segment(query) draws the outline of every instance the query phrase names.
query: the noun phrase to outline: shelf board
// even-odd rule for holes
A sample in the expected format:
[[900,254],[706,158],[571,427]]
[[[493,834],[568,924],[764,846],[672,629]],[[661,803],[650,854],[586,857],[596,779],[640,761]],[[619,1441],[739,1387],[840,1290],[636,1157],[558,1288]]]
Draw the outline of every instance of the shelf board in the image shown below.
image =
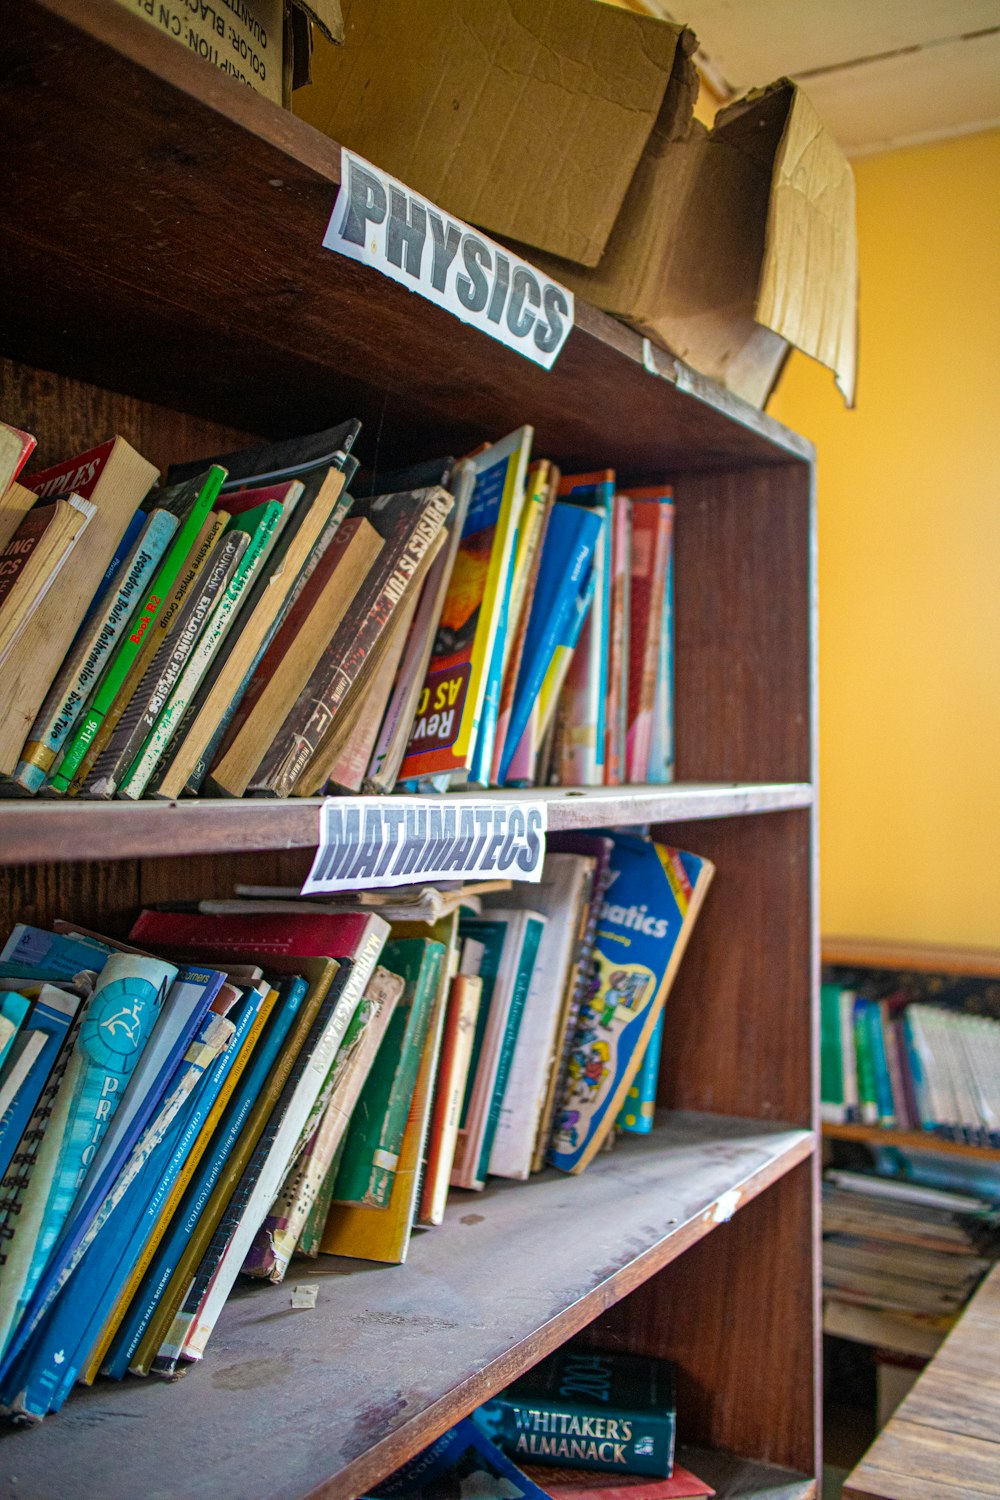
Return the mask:
[[[570,470],[610,464],[625,479],[655,479],[676,470],[812,459],[812,445],[660,349],[650,370],[647,342],[625,326],[579,301],[575,328],[549,373],[386,278],[321,248],[340,177],[340,147],[308,125],[228,77],[111,0],[23,0],[16,23],[0,33],[0,131],[7,170],[5,232],[0,243],[0,319],[5,355],[267,435],[307,431],[356,414],[375,435],[383,467],[419,453],[459,451],[529,421],[536,428],[536,448]],[[73,141],[72,152],[52,151],[52,140]],[[114,108],[93,109],[93,100],[114,101]]]
[[825,1139],[856,1142],[874,1146],[894,1146],[911,1150],[922,1150],[969,1157],[992,1162],[1000,1162],[1000,1150],[945,1140],[929,1132],[897,1130],[859,1123],[842,1123],[823,1122],[822,1134]]
[[814,1500],[816,1493],[815,1480],[782,1468],[760,1463],[716,1450],[706,1450],[681,1445],[677,1451],[678,1461],[715,1489],[716,1500]]
[[[316,847],[321,799],[196,799],[191,800],[99,803],[75,800],[62,802],[0,801],[0,848],[5,865],[18,865],[86,859],[118,859],[204,853],[214,848],[229,852]],[[448,806],[468,800],[501,800],[523,806],[545,805],[550,831],[709,819],[796,809],[811,806],[814,792],[808,783],[741,784],[713,783],[679,783],[675,785],[578,789],[552,788],[507,792],[456,793],[448,795]],[[378,800],[406,803],[406,793]]]
[[[811,1132],[769,1123],[706,1115],[663,1113],[648,1137],[625,1137],[577,1178],[548,1171],[524,1184],[493,1181],[482,1194],[452,1193],[443,1229],[416,1234],[405,1268],[382,1268],[330,1256],[295,1266],[290,1280],[318,1282],[317,1308],[293,1313],[286,1287],[240,1286],[223,1313],[204,1362],[172,1386],[131,1379],[75,1393],[58,1418],[0,1440],[0,1491],[11,1489],[34,1500],[133,1500],[136,1494],[204,1500],[337,1500],[359,1494],[706,1234],[814,1151]],[[772,1494],[767,1488],[722,1490],[725,1495]]]
[[992,978],[1000,978],[1000,950],[914,943],[902,943],[877,939],[833,935],[823,937],[821,942],[822,962],[829,966],[865,968]]

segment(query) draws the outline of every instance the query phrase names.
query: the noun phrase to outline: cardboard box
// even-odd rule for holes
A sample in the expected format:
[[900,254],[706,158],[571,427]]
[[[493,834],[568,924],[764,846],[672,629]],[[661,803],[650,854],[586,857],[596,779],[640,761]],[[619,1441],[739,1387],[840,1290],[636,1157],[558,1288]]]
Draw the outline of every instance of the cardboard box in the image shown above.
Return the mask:
[[316,23],[331,41],[340,41],[344,30],[338,0],[295,0],[296,24],[292,43],[291,11],[284,0],[212,0],[193,6],[189,0],[118,0],[124,6],[223,71],[279,105],[289,103],[293,71],[305,81],[308,75],[312,22]]
[[344,47],[316,47],[312,87],[295,96],[295,113],[459,217],[498,236],[590,266],[598,263],[664,101],[683,28],[588,0],[343,0]]
[[853,405],[856,364],[857,270],[854,182],[850,166],[800,89],[783,79],[720,112],[711,131],[689,117],[668,96],[598,267],[592,271],[535,255],[540,266],[584,298],[618,316],[756,406],[765,404],[792,344],[831,368],[847,404]]

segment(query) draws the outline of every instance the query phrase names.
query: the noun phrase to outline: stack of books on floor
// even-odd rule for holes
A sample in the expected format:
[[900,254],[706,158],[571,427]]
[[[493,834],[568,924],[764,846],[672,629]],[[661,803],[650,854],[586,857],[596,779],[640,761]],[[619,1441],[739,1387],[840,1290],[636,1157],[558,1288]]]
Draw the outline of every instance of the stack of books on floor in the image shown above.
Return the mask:
[[821,1106],[823,1119],[833,1122],[855,1121],[904,1130],[925,1130],[947,1140],[989,1147],[1000,1147],[1000,1021],[994,1014],[1000,995],[972,982],[928,986],[910,978],[901,988],[898,977],[884,984],[870,978],[866,984],[825,983],[821,990]]
[[827,1169],[822,1183],[824,1327],[827,1332],[917,1355],[932,1355],[1000,1251],[1000,1197],[959,1191],[880,1173]]
[[671,1500],[714,1495],[714,1490],[675,1460],[676,1408],[674,1367],[669,1361],[602,1351],[571,1343],[556,1352],[462,1421],[372,1491],[370,1500],[430,1500],[443,1494],[507,1496],[509,1500]]
[[21,924],[1,951],[0,1176],[0,1404],[22,1422],[59,1409],[77,1380],[155,1373],[167,1377],[201,1356],[238,1273],[280,1284],[294,1255],[329,1253],[389,1263],[404,1261],[414,1226],[440,1226],[449,1188],[483,1189],[489,1175],[523,1179],[546,1164],[579,1173],[612,1137],[617,1124],[648,1131],[656,1076],[648,1072],[665,1000],[713,872],[706,860],[638,837],[555,836],[538,884],[369,892],[323,903],[241,897],[192,908],[143,911],[123,944],[63,921],[52,931]]
[[437,459],[391,474],[360,474],[353,452],[361,423],[351,420],[319,434],[173,466],[160,487],[157,470],[121,438],[24,477],[34,438],[0,423],[0,788],[6,795],[133,799],[190,795],[312,796],[324,792],[390,791],[399,783],[428,790],[549,783],[587,786],[670,781],[673,774],[672,503],[669,487],[620,491],[611,470],[565,477],[545,458],[531,463],[532,429],[526,426],[463,459]]

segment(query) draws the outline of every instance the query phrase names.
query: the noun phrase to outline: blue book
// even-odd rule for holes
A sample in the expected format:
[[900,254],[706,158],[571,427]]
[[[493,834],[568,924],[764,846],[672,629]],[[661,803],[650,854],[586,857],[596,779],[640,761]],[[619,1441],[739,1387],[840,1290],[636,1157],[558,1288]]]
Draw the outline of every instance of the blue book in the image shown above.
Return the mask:
[[363,1500],[437,1500],[444,1495],[504,1496],[509,1500],[547,1500],[548,1492],[535,1485],[469,1418],[465,1418],[393,1474],[375,1485]]
[[16,1362],[7,1371],[0,1396],[15,1417],[37,1420],[62,1405],[113,1307],[119,1289],[137,1260],[146,1236],[155,1225],[156,1213],[146,1216],[160,1183],[167,1192],[194,1138],[186,1133],[196,1114],[207,1074],[213,1074],[220,1054],[233,1039],[235,1028],[230,1020],[211,1013],[175,1071],[158,1112],[145,1137],[135,1147],[123,1173],[98,1212],[56,1299]]
[[29,965],[62,978],[70,979],[84,969],[100,971],[112,950],[93,939],[58,934],[26,924],[20,923],[15,925],[0,955],[0,968],[7,976],[11,975],[10,963]]
[[14,991],[2,991],[0,995],[0,1057],[0,1071],[11,1052],[19,1030],[30,1008],[29,1001],[22,995]]
[[[50,986],[44,986],[17,1038],[18,1058],[8,1068],[0,1096],[0,1181],[7,1173],[12,1159],[80,1004],[80,997]],[[16,1078],[15,1069],[22,1058],[27,1059],[26,1066],[18,1070],[21,1076]],[[16,1082],[16,1087],[6,1087]]]
[[182,1060],[225,979],[222,971],[183,969],[177,973],[164,1001],[151,1038],[146,1043],[100,1145],[86,1167],[85,1191],[75,1197],[59,1228],[57,1209],[62,1205],[50,1193],[46,1235],[39,1235],[38,1246],[18,1302],[13,1333],[5,1351],[4,1366],[17,1355],[59,1292],[105,1199],[165,1095]]
[[863,1022],[868,1034],[874,1073],[875,1095],[879,1124],[889,1128],[895,1124],[896,1115],[883,1031],[881,1007],[877,1001],[871,1000],[864,1011]]
[[634,1080],[628,1090],[625,1101],[617,1118],[616,1127],[627,1133],[646,1134],[651,1132],[654,1120],[655,1106],[664,1024],[664,1012],[660,1013]]
[[248,1116],[284,1044],[294,1020],[308,992],[308,983],[299,977],[281,981],[279,997],[245,1071],[239,1081],[218,1128],[121,1323],[102,1372],[122,1379],[138,1350],[157,1305],[176,1268],[182,1252],[241,1133]]
[[110,589],[124,562],[138,538],[146,522],[147,514],[144,508],[140,507],[133,515],[115,549],[114,554],[86,611],[73,643],[74,648],[85,627]]
[[612,573],[610,553],[615,485],[615,475],[612,470],[592,474],[563,477],[559,487],[559,499],[576,505],[585,506],[599,514],[604,522],[594,557],[595,581],[595,616],[600,674],[600,689],[597,705],[595,760],[598,773],[597,785],[603,781],[606,738],[606,720],[610,647]]
[[557,504],[552,507],[545,535],[537,582],[529,616],[522,657],[498,779],[503,783],[546,675],[571,621],[575,619],[578,600],[586,594],[604,524],[600,515],[587,509],[565,504]]

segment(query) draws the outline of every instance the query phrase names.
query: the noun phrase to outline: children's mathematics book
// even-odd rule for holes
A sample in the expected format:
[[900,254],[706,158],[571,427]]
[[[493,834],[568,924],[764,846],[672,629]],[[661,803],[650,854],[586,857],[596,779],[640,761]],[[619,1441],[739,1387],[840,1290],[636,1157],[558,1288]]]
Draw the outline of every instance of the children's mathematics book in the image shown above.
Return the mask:
[[580,1009],[548,1161],[559,1169],[577,1174],[588,1164],[608,1134],[633,1082],[664,1004],[715,868],[706,859],[637,837],[623,836],[614,838],[609,883],[600,912],[594,948],[597,986]]

